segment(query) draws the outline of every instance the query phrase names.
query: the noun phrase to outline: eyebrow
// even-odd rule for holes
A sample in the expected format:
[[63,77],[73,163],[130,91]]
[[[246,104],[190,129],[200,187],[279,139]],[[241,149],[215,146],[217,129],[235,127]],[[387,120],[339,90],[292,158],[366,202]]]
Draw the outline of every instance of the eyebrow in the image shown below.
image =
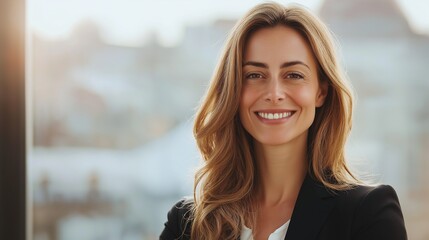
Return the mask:
[[[281,65],[280,68],[284,68],[289,67],[295,65],[303,65],[309,69],[311,68],[308,65],[301,61],[288,61],[290,62],[286,62]],[[248,61],[243,64],[243,68],[245,66],[252,66],[264,68],[268,68],[268,65],[264,63],[260,62],[250,61]]]

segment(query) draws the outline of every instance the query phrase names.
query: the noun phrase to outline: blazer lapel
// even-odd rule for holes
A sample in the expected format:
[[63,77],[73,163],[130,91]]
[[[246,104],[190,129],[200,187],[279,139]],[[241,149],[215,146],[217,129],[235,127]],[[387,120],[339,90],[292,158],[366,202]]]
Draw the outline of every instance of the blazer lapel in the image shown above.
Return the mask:
[[327,191],[324,186],[312,180],[310,176],[307,175],[302,185],[293,211],[289,227],[286,235],[285,240],[311,240],[316,239],[317,235],[331,211],[335,205],[336,199],[333,194]]

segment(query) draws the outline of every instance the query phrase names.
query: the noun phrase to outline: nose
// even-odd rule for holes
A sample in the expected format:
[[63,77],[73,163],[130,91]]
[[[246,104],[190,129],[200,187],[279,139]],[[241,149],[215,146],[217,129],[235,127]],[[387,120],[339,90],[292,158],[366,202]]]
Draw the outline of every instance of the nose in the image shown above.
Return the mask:
[[265,101],[274,103],[275,104],[284,100],[285,98],[285,94],[286,94],[278,79],[271,79],[268,84],[267,89],[265,100]]

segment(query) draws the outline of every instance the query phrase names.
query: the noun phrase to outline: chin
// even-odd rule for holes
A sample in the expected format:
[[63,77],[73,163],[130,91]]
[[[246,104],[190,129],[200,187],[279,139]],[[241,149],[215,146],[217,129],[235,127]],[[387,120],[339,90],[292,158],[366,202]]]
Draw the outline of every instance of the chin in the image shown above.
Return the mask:
[[290,142],[291,142],[292,139],[278,138],[268,137],[270,138],[264,138],[256,139],[256,141],[260,144],[268,146],[277,146],[286,144]]
[[297,135],[293,134],[289,131],[288,133],[279,134],[272,134],[268,135],[256,136],[255,140],[260,144],[267,146],[277,146],[296,143],[303,141],[306,141],[307,137],[307,132],[300,134]]

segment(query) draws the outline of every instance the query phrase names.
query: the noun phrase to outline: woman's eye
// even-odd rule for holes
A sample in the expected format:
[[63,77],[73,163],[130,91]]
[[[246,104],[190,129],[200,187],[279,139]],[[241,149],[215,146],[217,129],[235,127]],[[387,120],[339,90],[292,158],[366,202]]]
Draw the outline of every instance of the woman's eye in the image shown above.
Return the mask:
[[286,78],[291,79],[302,79],[304,78],[302,74],[296,73],[291,73],[287,74]]
[[249,73],[251,74],[247,74],[246,77],[248,79],[255,79],[262,78],[262,75],[257,73]]

